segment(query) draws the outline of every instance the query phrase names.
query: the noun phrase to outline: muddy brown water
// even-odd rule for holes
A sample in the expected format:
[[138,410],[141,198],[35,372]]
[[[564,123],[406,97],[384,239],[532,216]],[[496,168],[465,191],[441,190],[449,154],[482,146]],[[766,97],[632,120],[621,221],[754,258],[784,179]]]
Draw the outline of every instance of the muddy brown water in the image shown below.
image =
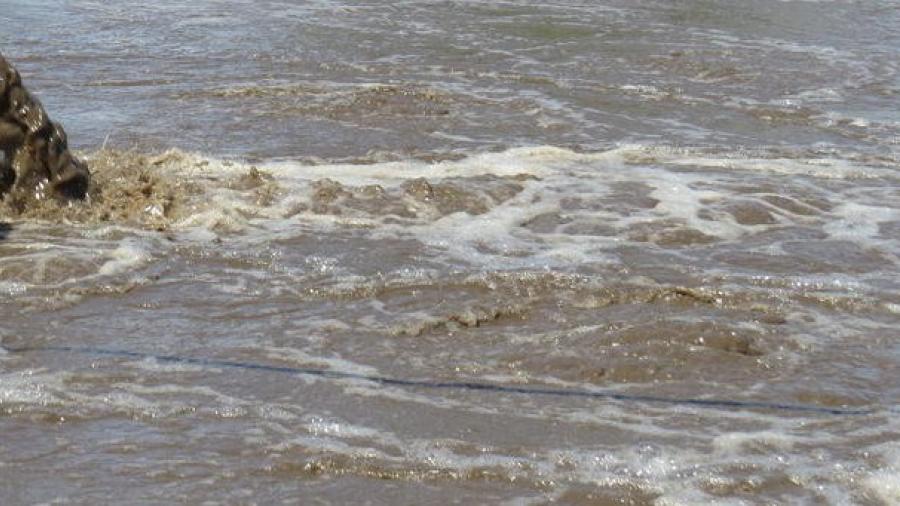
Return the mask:
[[[4,504],[294,504],[897,504],[900,500],[900,340],[900,173],[898,169],[900,12],[895,2],[764,1],[444,2],[117,2],[0,0],[0,46],[94,170],[94,184],[85,203],[38,202],[24,210],[0,208],[0,501]],[[733,405],[650,402],[648,398],[734,401]],[[546,389],[601,393],[606,397],[536,395]],[[502,388],[429,388],[426,384],[494,385]],[[331,376],[284,373],[287,368],[332,372]]]

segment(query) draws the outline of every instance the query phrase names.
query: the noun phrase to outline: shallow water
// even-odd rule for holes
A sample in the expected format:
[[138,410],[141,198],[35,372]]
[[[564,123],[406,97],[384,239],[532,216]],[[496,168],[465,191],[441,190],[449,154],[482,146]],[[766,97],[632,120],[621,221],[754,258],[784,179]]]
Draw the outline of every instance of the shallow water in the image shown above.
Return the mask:
[[[322,503],[695,504],[894,504],[900,501],[898,397],[900,301],[900,116],[897,112],[900,11],[894,1],[568,2],[537,6],[527,2],[156,2],[0,2],[0,48],[92,166],[96,180],[88,202],[66,206],[45,202],[23,211],[0,207],[0,385],[0,495],[5,503],[278,503],[314,498]],[[547,389],[598,393],[606,397],[536,395]],[[654,402],[650,399],[737,401],[736,405]],[[285,373],[285,368],[333,372],[333,376]]]

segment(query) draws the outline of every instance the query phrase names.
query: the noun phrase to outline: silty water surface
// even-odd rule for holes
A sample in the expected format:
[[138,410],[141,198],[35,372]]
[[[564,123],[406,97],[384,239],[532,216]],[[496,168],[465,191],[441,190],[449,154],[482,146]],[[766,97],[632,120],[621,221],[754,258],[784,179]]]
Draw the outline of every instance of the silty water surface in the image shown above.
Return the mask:
[[5,503],[274,503],[316,499],[323,503],[696,504],[893,504],[900,501],[899,421],[900,225],[899,7],[894,1],[476,2],[35,2],[0,0],[0,49],[92,163],[96,184],[90,204],[4,212],[0,232],[0,336],[6,349],[61,347],[98,348],[423,381],[584,390],[683,399],[719,399],[866,411],[859,416],[761,408],[745,409],[392,385],[127,356],[31,351],[0,355],[0,495]]

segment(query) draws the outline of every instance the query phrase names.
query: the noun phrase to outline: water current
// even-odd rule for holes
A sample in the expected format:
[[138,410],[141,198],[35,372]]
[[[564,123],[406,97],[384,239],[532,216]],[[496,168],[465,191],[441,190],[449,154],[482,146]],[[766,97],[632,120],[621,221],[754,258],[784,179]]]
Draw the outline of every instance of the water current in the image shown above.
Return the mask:
[[900,5],[894,0],[838,1],[761,0],[445,1],[0,1],[0,48],[91,167],[94,182],[85,203],[40,202],[25,209],[0,204],[0,499],[3,504],[705,504],[900,504]]

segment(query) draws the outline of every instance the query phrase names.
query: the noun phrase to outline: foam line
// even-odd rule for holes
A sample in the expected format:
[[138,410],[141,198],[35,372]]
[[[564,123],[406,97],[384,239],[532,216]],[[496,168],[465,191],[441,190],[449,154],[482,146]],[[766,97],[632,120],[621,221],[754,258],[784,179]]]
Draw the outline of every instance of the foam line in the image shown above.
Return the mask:
[[812,405],[710,398],[680,398],[620,393],[598,390],[546,388],[542,387],[514,386],[475,382],[416,380],[318,369],[268,365],[258,363],[172,355],[165,355],[142,352],[91,347],[55,346],[4,348],[11,353],[31,353],[48,352],[71,353],[84,355],[121,357],[139,359],[152,359],[163,362],[255,371],[303,376],[311,376],[329,379],[349,379],[373,382],[381,385],[411,388],[479,391],[522,395],[590,398],[630,402],[664,404],[714,409],[758,409],[789,412],[802,412],[829,415],[873,415],[877,410],[862,408],[837,408]]

